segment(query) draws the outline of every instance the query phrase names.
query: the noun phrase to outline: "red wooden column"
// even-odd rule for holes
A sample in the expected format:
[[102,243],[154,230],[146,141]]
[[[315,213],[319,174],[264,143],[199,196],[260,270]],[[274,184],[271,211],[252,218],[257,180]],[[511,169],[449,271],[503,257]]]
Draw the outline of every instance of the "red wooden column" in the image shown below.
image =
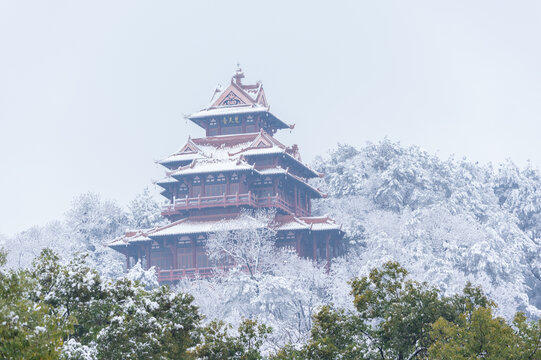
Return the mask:
[[145,250],[146,261],[147,265],[147,269],[149,269],[151,266],[151,248],[152,244],[150,243],[149,243]]
[[312,234],[313,252],[313,260],[316,261],[317,261],[317,245],[316,236],[313,232]]
[[297,205],[298,207],[297,201],[298,193],[297,186],[295,183],[294,188],[294,212],[296,216],[297,214]]
[[300,232],[296,232],[298,233],[295,233],[296,243],[296,252],[299,257],[302,257],[303,253],[302,255],[301,239],[302,235]]
[[177,243],[173,243],[175,244],[171,244],[167,247],[169,247],[172,257],[172,268],[174,269],[178,269],[178,254],[177,250],[178,248]]
[[330,259],[331,259],[329,254],[330,248],[330,238],[331,234],[329,232],[326,237],[326,244],[325,242],[326,250],[326,266],[328,272],[330,268]]
[[198,268],[197,259],[197,239],[196,235],[191,237],[192,241],[192,267],[196,269]]

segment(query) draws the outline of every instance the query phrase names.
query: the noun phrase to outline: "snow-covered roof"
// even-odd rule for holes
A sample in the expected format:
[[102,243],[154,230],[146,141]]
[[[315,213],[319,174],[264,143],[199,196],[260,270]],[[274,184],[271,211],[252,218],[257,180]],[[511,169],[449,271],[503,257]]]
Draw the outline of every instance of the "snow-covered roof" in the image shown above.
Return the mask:
[[187,161],[191,161],[201,156],[197,153],[177,153],[171,155],[164,159],[159,161],[160,164],[165,165],[167,164],[180,162]]
[[204,138],[188,139],[187,143],[178,151],[163,160],[158,162],[163,165],[186,161],[192,161],[196,159],[208,158],[219,159],[226,159],[243,150],[250,147],[254,140],[259,136],[259,132],[255,133],[250,133],[239,135],[229,135],[213,136]]
[[256,101],[262,89],[262,83],[260,82],[255,85],[251,86],[241,86],[242,90],[248,95],[251,97],[253,101]]
[[257,170],[258,173],[262,175],[267,175],[286,174],[287,172],[287,170],[280,167],[272,167],[274,168],[269,168],[265,169]]
[[[109,247],[116,247],[125,246],[132,243],[152,241],[154,239],[173,236],[177,236],[225,231],[231,231],[249,229],[261,229],[270,225],[264,222],[254,218],[244,216],[242,217],[214,220],[200,221],[188,219],[184,219],[149,230],[144,230],[136,232],[129,232],[109,243]],[[275,222],[271,226],[275,231],[294,231],[298,230],[317,231],[341,231],[341,227],[328,217],[297,217],[290,215],[276,216]]]
[[338,230],[341,231],[341,226],[337,225],[333,220],[327,217],[302,217],[300,218],[292,216],[283,216],[282,219],[274,229],[277,231],[292,231],[299,230],[322,231],[334,231]]
[[[292,155],[289,152],[295,153],[294,148],[288,148],[263,130],[261,132],[244,134],[214,136],[204,138],[188,139],[187,143],[176,153],[161,161],[159,163],[167,167],[168,165],[185,160],[190,160],[189,164],[177,169],[169,174],[173,176],[178,175],[185,175],[225,171],[243,171],[252,170],[252,168],[243,157],[248,156],[256,156],[278,154],[282,154],[286,155],[305,169],[312,176],[319,175]],[[275,170],[275,173],[282,173],[286,170]],[[169,165],[171,169],[175,165]]]
[[269,107],[265,107],[260,105],[236,105],[238,106],[218,107],[214,108],[204,109],[198,112],[192,114],[187,117],[190,119],[197,119],[210,117],[217,116],[231,115],[252,113],[269,112]]
[[241,230],[255,228],[263,228],[267,225],[263,222],[259,222],[255,219],[237,218],[209,221],[180,220],[165,228],[156,231],[149,235],[152,238],[181,235],[185,235],[212,232]]
[[[113,241],[108,244],[108,246],[113,247],[122,247],[127,245],[130,243],[144,242],[151,241],[151,240],[146,234],[146,230],[139,230],[141,231],[133,232],[129,232],[122,236],[113,240]],[[152,230],[147,230],[150,231]]]
[[155,182],[156,185],[164,185],[173,183],[177,183],[179,181],[169,176]]
[[171,177],[180,176],[209,173],[220,172],[243,171],[249,171],[254,169],[252,165],[249,164],[245,161],[233,159],[197,159],[189,165],[180,168],[170,173]]

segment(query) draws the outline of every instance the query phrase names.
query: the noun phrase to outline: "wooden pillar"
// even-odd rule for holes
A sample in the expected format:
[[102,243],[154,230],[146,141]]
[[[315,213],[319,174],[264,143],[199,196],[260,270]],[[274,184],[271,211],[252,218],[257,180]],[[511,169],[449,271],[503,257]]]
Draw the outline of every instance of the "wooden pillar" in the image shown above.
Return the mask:
[[173,243],[175,244],[170,244],[169,247],[172,257],[172,268],[174,269],[178,269],[178,250],[177,252],[178,247],[177,243]]
[[126,267],[128,271],[130,268],[130,263],[129,258],[130,258],[128,253],[126,253]]
[[297,190],[298,192],[297,187],[297,186],[295,183],[294,188],[294,212],[296,216],[297,214]]
[[146,265],[147,263],[146,269],[148,270],[151,266],[151,251],[152,243],[150,242],[146,248],[145,250],[146,254]]
[[316,236],[312,231],[311,236],[312,234],[313,251],[313,260],[316,261],[317,261],[317,245]]
[[302,234],[300,232],[296,232],[298,233],[295,233],[296,243],[296,252],[299,257],[301,257],[303,256],[302,252],[301,241]]
[[198,268],[197,259],[197,238],[198,237],[194,236],[192,238],[192,262],[193,268]]
[[326,266],[328,272],[330,268],[330,262],[331,258],[329,253],[330,249],[330,239],[331,233],[327,234],[325,241],[326,240],[325,244],[326,248]]

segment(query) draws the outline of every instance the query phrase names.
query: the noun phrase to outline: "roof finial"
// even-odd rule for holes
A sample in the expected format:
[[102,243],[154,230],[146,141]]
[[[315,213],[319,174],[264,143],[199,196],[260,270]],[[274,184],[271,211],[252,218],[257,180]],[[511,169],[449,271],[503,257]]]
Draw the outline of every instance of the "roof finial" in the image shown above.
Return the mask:
[[237,68],[233,76],[232,82],[234,80],[237,85],[241,85],[241,81],[243,77],[244,79],[244,74],[240,66],[240,64],[241,63],[237,62]]

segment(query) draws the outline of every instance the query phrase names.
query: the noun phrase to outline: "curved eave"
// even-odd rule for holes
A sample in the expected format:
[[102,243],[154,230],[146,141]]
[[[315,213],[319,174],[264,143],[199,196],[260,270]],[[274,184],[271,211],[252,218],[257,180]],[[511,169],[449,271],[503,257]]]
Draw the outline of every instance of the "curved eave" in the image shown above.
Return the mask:
[[158,162],[158,164],[159,164],[167,168],[172,168],[189,165],[195,158],[194,159],[184,160],[168,160],[166,159]]
[[282,151],[278,152],[270,153],[265,153],[263,152],[259,154],[248,154],[244,155],[248,158],[255,157],[260,157],[276,155],[281,156],[279,155],[286,156],[295,163],[298,167],[303,169],[306,173],[310,175],[306,178],[315,178],[320,177],[320,174],[316,172],[300,161],[298,160],[290,154],[285,151]]
[[298,160],[290,154],[286,152],[284,152],[285,156],[294,161],[298,166],[302,168],[308,173],[311,175],[310,178],[315,178],[319,177],[319,173],[316,172],[305,164]]
[[272,176],[276,177],[283,176],[287,177],[295,181],[303,186],[307,189],[313,194],[315,195],[315,198],[322,198],[326,197],[326,194],[321,193],[319,190],[313,187],[306,182],[296,176],[292,174],[287,172],[288,171],[267,174],[263,172],[264,173],[257,171],[259,170],[255,170],[261,177],[266,176]]
[[307,183],[302,180],[291,174],[284,174],[298,183],[302,185],[307,189],[314,195],[315,195],[314,198],[322,198],[326,197],[326,194],[321,193],[319,190],[313,187]]

